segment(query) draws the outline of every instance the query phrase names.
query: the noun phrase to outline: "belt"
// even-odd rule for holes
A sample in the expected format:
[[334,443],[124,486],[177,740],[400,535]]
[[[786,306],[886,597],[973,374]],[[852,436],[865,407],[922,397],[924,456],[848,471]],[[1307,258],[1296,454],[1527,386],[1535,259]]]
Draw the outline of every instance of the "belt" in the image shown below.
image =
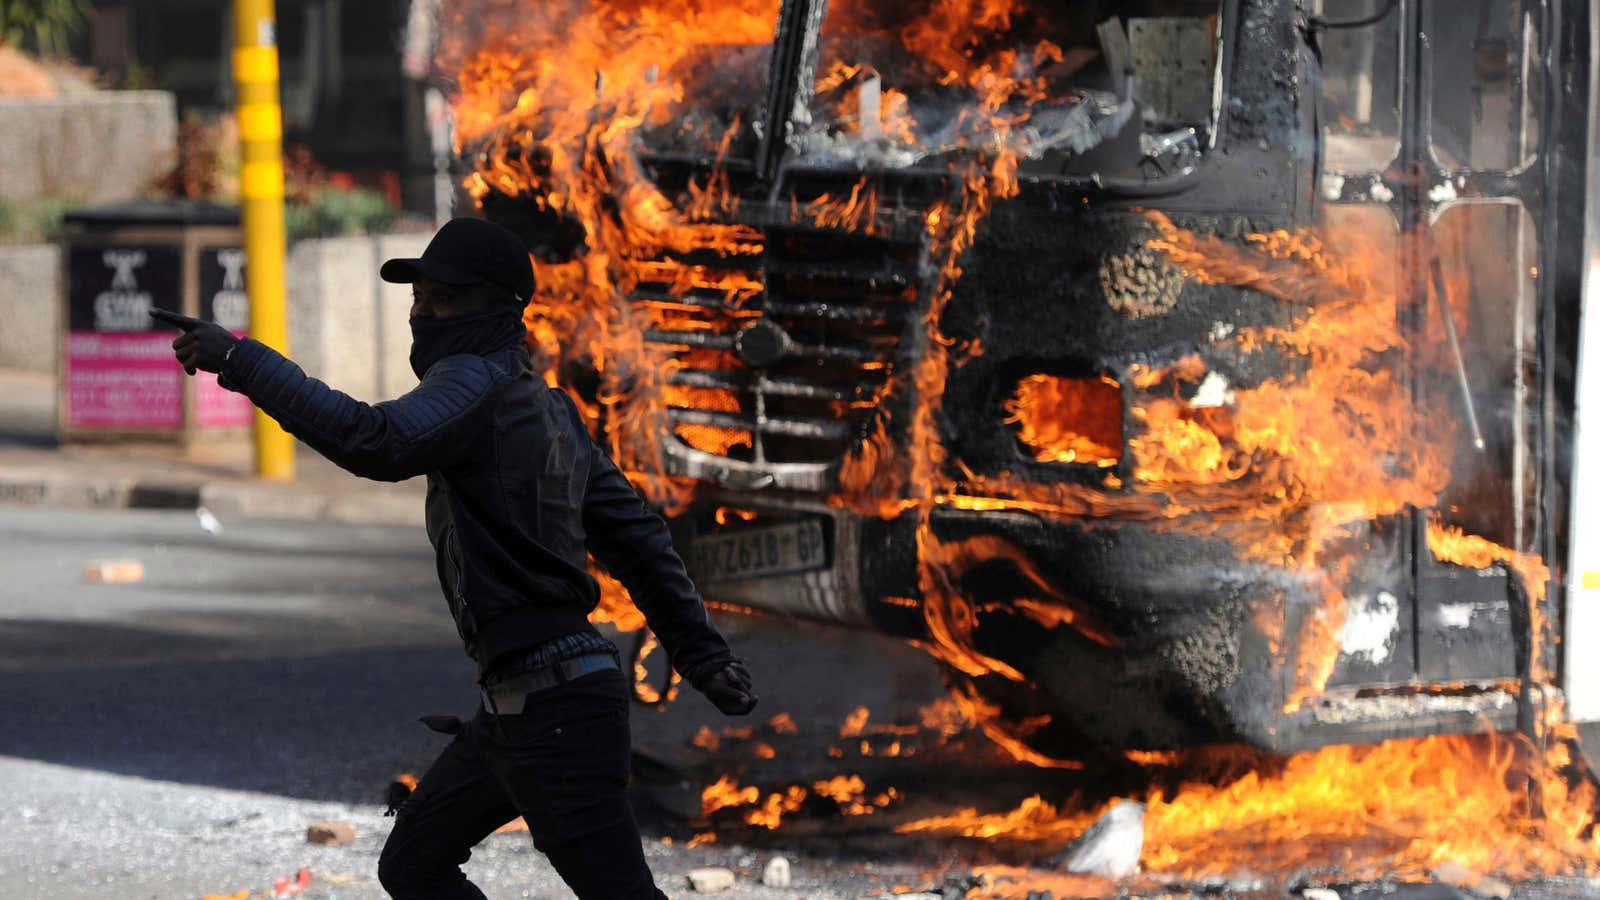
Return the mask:
[[621,669],[617,659],[610,653],[600,652],[587,654],[512,676],[484,686],[482,690],[485,707],[496,715],[517,715],[522,713],[528,695],[559,686],[583,676],[611,669]]

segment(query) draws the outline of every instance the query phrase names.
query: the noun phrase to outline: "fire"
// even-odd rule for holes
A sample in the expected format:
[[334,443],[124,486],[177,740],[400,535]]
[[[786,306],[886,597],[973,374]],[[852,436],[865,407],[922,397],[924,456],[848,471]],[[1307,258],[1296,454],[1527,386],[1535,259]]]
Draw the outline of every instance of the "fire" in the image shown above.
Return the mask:
[[754,786],[739,787],[736,782],[727,776],[723,776],[716,782],[704,789],[702,793],[702,815],[709,817],[713,813],[723,808],[745,806],[756,803],[760,797],[760,791]]
[[[1593,828],[1597,800],[1594,783],[1574,773],[1570,735],[1538,758],[1500,737],[1442,736],[1365,746],[1334,746],[1279,761],[1244,749],[1193,751],[1184,783],[1172,790],[1154,786],[1141,798],[1147,805],[1142,868],[1148,872],[1188,878],[1236,877],[1255,872],[1327,872],[1343,879],[1423,877],[1446,864],[1513,877],[1600,873],[1600,841]],[[1063,845],[1087,829],[1111,804],[1061,806],[1034,796],[1012,811],[985,815],[971,809],[905,824],[902,833],[932,832]],[[1531,814],[1526,795],[1514,788],[1531,777],[1543,786],[1543,817]]]
[[1034,452],[1040,462],[1083,463],[1112,468],[1120,460],[1122,443],[1122,406],[1120,386],[1115,380],[1104,376],[1093,379],[1072,378],[1035,374],[1020,380],[1014,395],[1006,402],[1007,424],[1018,424],[1020,441]]
[[[1018,169],[1039,134],[1037,116],[1081,101],[1055,92],[1045,73],[1070,62],[1062,46],[1017,35],[1025,5],[1015,0],[937,0],[898,21],[867,2],[831,3],[814,88],[822,130],[795,136],[808,154],[843,141],[895,159],[947,159],[945,195],[917,210],[931,282],[924,297],[908,288],[907,306],[918,310],[916,358],[894,370],[880,394],[854,402],[877,411],[865,435],[841,461],[833,506],[881,518],[910,517],[916,527],[917,583],[932,654],[964,677],[1027,681],[1021,665],[978,648],[983,609],[962,589],[962,577],[994,559],[1013,562],[1033,591],[1011,610],[1047,628],[1072,628],[1106,648],[1125,640],[1053,584],[1004,539],[944,540],[931,527],[935,509],[1007,510],[1066,520],[1118,515],[1164,529],[1225,535],[1243,561],[1275,567],[1319,602],[1291,643],[1278,623],[1258,622],[1293,675],[1285,700],[1292,711],[1321,694],[1339,658],[1348,564],[1340,548],[1371,521],[1434,505],[1450,480],[1454,429],[1447,409],[1418,409],[1398,359],[1428,376],[1441,350],[1433,335],[1402,332],[1410,299],[1372,263],[1394,249],[1353,228],[1276,230],[1229,240],[1187,229],[1150,211],[1145,251],[1172,268],[1161,284],[1229,284],[1279,301],[1281,323],[1216,333],[1206,351],[1083,379],[1038,373],[1020,379],[1004,409],[1034,461],[1084,463],[1099,471],[1094,482],[1053,483],[964,470],[945,447],[939,415],[950,373],[984,350],[946,333],[943,320],[980,227],[995,205],[1019,193]],[[898,211],[865,176],[846,192],[764,199],[771,209],[751,214],[722,161],[756,141],[739,71],[765,73],[779,5],[775,0],[564,0],[491,11],[460,2],[441,63],[461,87],[454,106],[460,150],[475,166],[466,186],[481,203],[509,197],[537,212],[550,231],[580,234],[564,252],[553,237],[535,260],[541,290],[527,317],[543,375],[572,394],[598,437],[643,493],[670,510],[686,508],[697,486],[666,471],[662,442],[676,439],[707,454],[751,453],[756,435],[714,414],[750,413],[739,393],[718,383],[683,383],[686,369],[726,374],[737,368],[730,344],[764,285],[747,264],[767,248],[757,221],[783,220],[849,234],[880,235]],[[1324,751],[1227,782],[1229,791],[1195,782],[1172,796],[1152,795],[1147,867],[1178,871],[1233,864],[1157,847],[1191,847],[1176,810],[1191,797],[1229,808],[1293,846],[1335,836],[1339,826],[1303,821],[1321,804],[1368,823],[1377,807],[1355,807],[1362,781],[1340,781],[1340,766],[1365,772],[1371,784],[1410,784],[1418,796],[1487,766],[1505,776],[1511,755],[1498,746],[1454,739]],[[1041,755],[1026,743],[1047,721],[1008,722],[974,690],[959,686],[931,721],[974,723],[1019,759],[1040,766],[1078,766]],[[1507,563],[1540,599],[1549,574],[1543,561],[1433,522],[1428,543],[1437,558],[1472,566]],[[832,799],[838,788],[800,785],[766,795],[724,779],[706,793],[706,813],[740,807],[748,823],[773,828],[812,794]],[[1093,818],[1036,801],[999,826],[1003,832],[1062,838]],[[710,173],[671,190],[653,181],[642,159],[644,147],[717,160]],[[1238,385],[1205,361],[1211,351],[1290,358],[1279,377]],[[626,630],[644,624],[619,584],[603,577],[600,617]],[[965,99],[958,115],[938,128],[919,101],[929,91]],[[915,64],[878,70],[859,48],[888,44]],[[839,734],[871,751],[866,709]],[[1402,822],[1422,809],[1388,797],[1371,800]],[[1424,865],[1410,845],[1384,850],[1395,866]],[[1510,823],[1509,812],[1487,801],[1473,813]],[[1274,810],[1295,835],[1247,810]],[[717,521],[744,520],[744,511],[723,506]]]
[[795,784],[767,793],[764,800],[760,790],[753,786],[740,787],[737,782],[726,776],[704,789],[702,796],[702,815],[708,818],[722,809],[743,809],[740,820],[745,824],[768,830],[778,830],[786,816],[794,814],[813,799],[829,801],[836,807],[839,815],[850,816],[871,815],[900,801],[901,793],[892,787],[872,795],[863,779],[857,775],[841,775],[807,785]]

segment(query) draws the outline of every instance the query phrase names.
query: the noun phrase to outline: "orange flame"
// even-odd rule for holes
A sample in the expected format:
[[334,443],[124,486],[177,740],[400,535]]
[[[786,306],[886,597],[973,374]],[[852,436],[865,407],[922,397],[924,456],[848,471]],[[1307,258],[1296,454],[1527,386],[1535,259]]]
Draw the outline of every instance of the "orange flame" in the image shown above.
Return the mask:
[[[1277,761],[1245,749],[1198,751],[1190,758],[1212,775],[1191,779],[1172,791],[1153,787],[1142,799],[1148,806],[1141,866],[1148,872],[1192,878],[1236,876],[1253,872],[1325,871],[1344,879],[1421,877],[1444,864],[1513,877],[1600,873],[1600,840],[1594,833],[1596,790],[1588,779],[1569,779],[1573,748],[1570,740],[1558,741],[1544,758],[1532,758],[1501,737],[1444,736],[1366,746],[1335,746]],[[1063,844],[1079,835],[1110,806],[1062,807],[1035,796],[1010,812],[985,815],[971,809],[905,824],[900,830]],[[1542,819],[1531,815],[1525,796],[1507,786],[1530,775],[1544,787]],[[1023,897],[1026,892],[982,895]],[[1036,891],[1044,882],[1023,880]]]
[[1120,386],[1114,379],[1102,376],[1094,379],[1068,378],[1035,373],[1019,381],[1015,394],[1006,401],[1007,423],[1019,425],[1019,438],[1041,462],[1083,463],[1106,467],[1115,466],[1121,457],[1123,415]]

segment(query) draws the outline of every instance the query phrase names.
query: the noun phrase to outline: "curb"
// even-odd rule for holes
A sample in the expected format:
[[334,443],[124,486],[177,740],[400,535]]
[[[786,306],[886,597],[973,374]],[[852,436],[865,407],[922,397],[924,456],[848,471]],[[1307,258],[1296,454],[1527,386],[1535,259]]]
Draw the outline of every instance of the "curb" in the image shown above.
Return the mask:
[[0,474],[0,506],[48,507],[93,510],[126,509],[193,510],[203,507],[220,516],[285,521],[322,521],[378,525],[420,525],[423,521],[423,504],[420,497],[376,493],[328,494],[292,487],[225,481],[204,483],[128,477],[65,478],[53,473],[11,471]]

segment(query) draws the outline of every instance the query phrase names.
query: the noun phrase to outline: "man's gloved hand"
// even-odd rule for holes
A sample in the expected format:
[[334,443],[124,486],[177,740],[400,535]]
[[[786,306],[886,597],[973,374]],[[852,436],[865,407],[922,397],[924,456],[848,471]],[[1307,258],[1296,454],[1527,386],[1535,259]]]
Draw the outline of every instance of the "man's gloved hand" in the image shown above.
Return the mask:
[[210,372],[220,372],[221,368],[239,339],[226,329],[217,324],[159,309],[152,309],[150,314],[153,319],[178,328],[184,331],[172,344],[178,360],[188,374],[192,376],[199,370]]
[[742,661],[736,659],[730,661],[720,669],[701,679],[696,687],[725,715],[740,716],[748,714],[756,707],[758,700],[748,671]]

